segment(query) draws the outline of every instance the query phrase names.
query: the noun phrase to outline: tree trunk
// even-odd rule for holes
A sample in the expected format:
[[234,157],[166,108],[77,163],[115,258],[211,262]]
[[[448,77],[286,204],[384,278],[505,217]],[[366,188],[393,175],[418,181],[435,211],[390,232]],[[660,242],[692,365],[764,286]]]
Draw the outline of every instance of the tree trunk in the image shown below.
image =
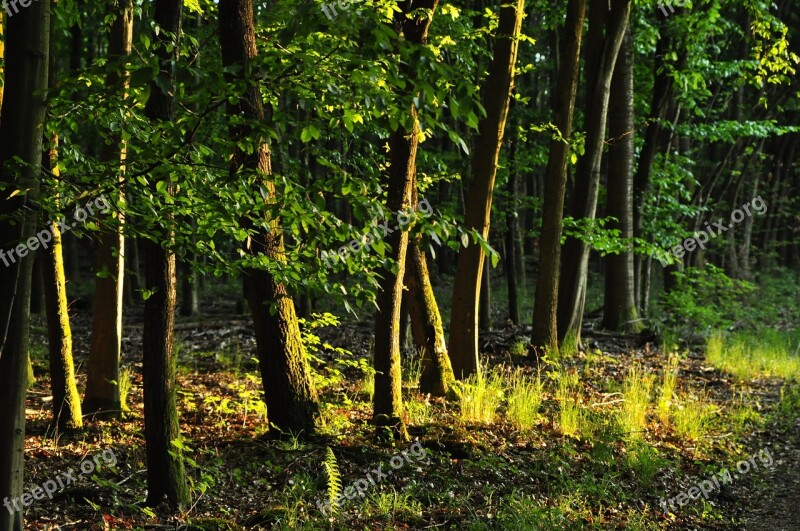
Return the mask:
[[[634,141],[634,92],[632,36],[629,23],[619,52],[612,83],[609,110],[609,134],[612,140],[609,150],[607,202],[607,215],[618,219],[609,226],[620,230],[620,237],[629,240],[633,237],[633,175]],[[642,329],[636,306],[634,279],[634,263],[632,250],[629,245],[624,252],[607,255],[606,264],[603,327],[616,331],[637,332]]]
[[[125,240],[123,233],[123,219],[121,213],[116,220],[113,213],[110,218],[99,223],[103,230],[98,240],[96,260],[95,290],[89,354],[87,365],[87,383],[83,406],[85,412],[103,418],[118,418],[121,412],[119,389],[122,325]],[[110,8],[114,17],[108,43],[109,59],[114,62],[130,55],[132,46],[133,22],[133,0],[123,0]],[[104,144],[101,148],[101,160],[105,162],[119,161],[118,192],[121,197],[126,159],[126,142],[117,135],[111,145]],[[112,69],[108,72],[106,82],[109,87],[117,87],[122,81],[122,91],[128,91],[127,73],[123,75],[121,80],[118,72]]]
[[182,316],[194,316],[199,314],[199,303],[197,275],[189,261],[181,261],[181,276],[182,280],[181,301],[181,307],[180,312]]
[[[480,122],[472,160],[472,178],[465,206],[465,229],[476,231],[488,240],[493,190],[514,79],[518,47],[518,40],[524,15],[524,0],[517,0],[513,3],[501,5],[493,59],[483,88],[482,101],[487,114]],[[456,378],[463,379],[479,371],[478,331],[478,314],[481,283],[485,255],[481,246],[470,241],[466,248],[461,249],[458,258],[454,283],[450,325],[450,345],[451,359]]]
[[[42,262],[43,286],[48,333],[49,364],[51,381],[53,417],[54,424],[61,430],[80,429],[83,425],[80,398],[76,384],[74,369],[71,332],[62,249],[62,242],[60,230],[57,224],[50,224],[45,230],[49,229],[51,233],[51,241],[48,247],[40,252]],[[43,156],[43,166],[55,177],[59,177],[58,158],[58,134],[51,131],[51,150]],[[56,88],[57,72],[55,42],[55,17],[50,18],[51,27],[49,69],[49,86],[51,90]]]
[[[374,417],[377,433],[380,437],[387,429],[395,439],[402,440],[408,439],[403,417],[399,319],[401,315],[404,278],[409,237],[407,231],[396,229],[385,238],[389,249],[387,258],[396,264],[397,272],[387,268],[380,269],[375,322],[374,363],[375,374]],[[389,138],[390,164],[388,177],[387,208],[390,215],[405,211],[411,207],[413,188],[416,172],[416,158],[419,141],[419,127],[416,107],[411,103],[409,119],[404,123],[411,123],[410,127],[402,125]],[[398,34],[413,46],[426,44],[428,31],[439,0],[424,0],[419,4],[401,3],[402,11],[395,14],[395,28]],[[400,94],[402,101],[409,101],[416,92],[415,65],[405,64],[402,69],[408,81],[408,88]]]
[[[519,274],[517,270],[519,262],[517,254],[518,249],[516,243],[518,236],[518,183],[517,160],[519,137],[515,128],[515,135],[510,143],[509,158],[509,165],[510,169],[507,184],[506,225],[503,260],[506,278],[508,303],[508,320],[517,327],[520,323],[519,294]],[[509,108],[513,110],[513,100]]]
[[[319,421],[319,409],[316,392],[302,343],[294,304],[285,287],[277,283],[267,271],[249,269],[244,272],[243,284],[255,327],[257,350],[270,423],[280,433],[313,434]],[[247,65],[257,56],[252,0],[221,0],[219,8],[220,39],[224,66]],[[253,122],[263,122],[265,118],[264,106],[258,81],[248,79],[247,89],[239,101],[228,106],[230,116],[240,116]],[[272,219],[270,230],[253,239],[246,251],[254,256],[262,254],[275,261],[285,261],[284,246],[278,219]],[[232,172],[242,171],[257,172],[265,177],[271,175],[271,156],[268,144],[264,140],[253,153],[235,152],[232,162]],[[247,124],[231,129],[232,139],[253,139]],[[228,74],[228,82],[242,80],[248,69],[244,68],[238,76]],[[262,181],[272,198],[275,194],[275,188],[272,182]]]
[[[672,45],[665,18],[659,17],[659,38],[657,42],[653,66],[653,92],[648,123],[634,178],[633,237],[641,238],[643,234],[643,211],[647,192],[649,188],[650,176],[656,155],[664,142],[664,128],[661,121],[667,118],[671,108],[673,85],[672,78],[669,74],[669,69],[665,68],[665,55],[671,51]],[[634,255],[634,274],[635,294],[638,310],[645,316],[648,308],[644,302],[646,298],[644,290],[644,269],[645,257],[638,253]]]
[[[11,262],[0,268],[0,349],[0,499],[19,500],[23,492],[25,417],[25,408],[27,376],[26,368],[29,345],[29,311],[33,254],[15,252],[13,256],[6,255],[33,237],[36,225],[34,202],[39,186],[43,136],[43,125],[46,109],[44,97],[48,84],[48,73],[50,1],[40,0],[10,18],[7,24],[5,58],[4,92],[0,120],[0,178],[6,188],[0,203],[0,259]],[[23,531],[23,510],[11,511],[3,507],[0,511],[0,531]],[[16,190],[25,191],[10,198],[11,192]],[[15,162],[17,156],[23,164]]]
[[[146,502],[150,506],[156,506],[166,501],[171,508],[183,508],[189,503],[190,497],[180,450],[172,444],[181,438],[176,396],[176,359],[174,349],[174,324],[176,305],[176,262],[174,253],[157,242],[147,239],[144,241],[145,267],[145,289],[151,294],[145,301],[143,336],[143,379],[148,496]],[[154,123],[170,121],[173,117],[175,72],[174,64],[178,61],[182,18],[182,0],[156,0],[153,21],[161,31],[156,34],[154,46],[159,62],[161,83],[151,82],[149,98],[145,107],[145,116]],[[157,231],[165,235],[165,245],[172,243],[172,218],[168,215],[165,220],[166,226]],[[168,176],[155,170],[149,179],[154,194],[159,181],[167,180]],[[168,193],[173,192],[168,184]]]
[[[411,319],[414,342],[422,357],[422,369],[420,379],[420,392],[444,397],[455,379],[447,349],[443,325],[428,269],[426,255],[421,248],[422,236],[418,234],[410,240],[406,260],[405,278],[408,291],[405,297]],[[412,204],[419,204],[415,177],[412,187]]]
[[484,260],[481,284],[481,288],[479,302],[479,331],[487,331],[491,329],[491,273],[489,261]]
[[569,0],[562,53],[562,65],[559,70],[556,90],[555,123],[563,139],[551,139],[545,183],[541,238],[531,341],[537,352],[545,348],[555,349],[558,345],[557,320],[558,286],[564,199],[566,188],[569,156],[576,96],[579,79],[580,55],[585,15],[586,0]]
[[[607,120],[611,81],[617,57],[629,18],[631,0],[621,0],[613,3],[609,12],[605,0],[592,0],[590,14],[590,34],[589,45],[590,55],[587,59],[587,92],[585,116],[586,138],[585,152],[578,164],[572,201],[571,216],[576,219],[595,217],[599,187],[601,165]],[[575,238],[568,238],[564,247],[559,288],[558,315],[558,333],[560,341],[566,339],[580,346],[580,335],[585,299],[588,269],[589,245]],[[591,52],[599,50],[599,58],[591,57]],[[607,25],[606,35],[601,34]]]

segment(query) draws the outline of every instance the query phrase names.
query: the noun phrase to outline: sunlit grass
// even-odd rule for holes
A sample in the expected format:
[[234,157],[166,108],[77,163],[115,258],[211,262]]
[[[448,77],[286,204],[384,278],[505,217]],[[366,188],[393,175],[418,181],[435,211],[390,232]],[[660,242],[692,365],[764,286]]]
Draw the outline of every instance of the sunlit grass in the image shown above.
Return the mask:
[[462,420],[469,422],[489,424],[494,420],[495,414],[504,397],[504,377],[497,368],[486,374],[480,373],[473,375],[461,384],[459,400]]
[[641,436],[647,425],[647,413],[650,402],[650,394],[652,387],[652,377],[643,374],[641,369],[633,366],[629,371],[623,386],[623,404],[619,419],[622,428],[627,437],[635,439]]
[[543,384],[538,376],[534,379],[525,375],[519,370],[515,372],[510,381],[510,393],[508,399],[508,403],[507,416],[510,422],[517,428],[521,430],[529,430],[533,428],[536,423],[538,416],[538,412],[543,399]]
[[706,434],[709,428],[709,423],[711,419],[717,412],[717,407],[710,404],[704,400],[693,397],[687,397],[682,400],[680,400],[674,409],[672,418],[674,430],[677,435],[691,440],[698,440]]
[[679,357],[675,354],[670,354],[665,365],[661,382],[659,389],[659,395],[657,405],[658,416],[662,423],[668,423],[670,418],[670,413],[674,399],[679,369],[678,368]]
[[577,373],[573,372],[561,372],[557,373],[558,385],[556,397],[559,407],[559,427],[562,434],[566,436],[575,437],[579,437],[581,432],[582,413],[575,395],[578,391],[579,382]]
[[745,380],[761,377],[779,377],[788,380],[800,380],[800,345],[788,337],[774,332],[762,332],[756,335],[740,334],[726,337],[719,333],[711,336],[707,342],[706,360],[712,365],[731,374],[738,379]]

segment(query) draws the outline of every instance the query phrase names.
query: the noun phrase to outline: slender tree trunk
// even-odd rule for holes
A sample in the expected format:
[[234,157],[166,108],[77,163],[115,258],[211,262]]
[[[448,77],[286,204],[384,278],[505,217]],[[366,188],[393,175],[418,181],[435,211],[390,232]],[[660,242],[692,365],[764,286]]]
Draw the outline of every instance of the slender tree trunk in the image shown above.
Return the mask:
[[[166,241],[162,244],[148,239],[144,240],[145,254],[145,287],[151,295],[145,301],[143,336],[143,377],[148,496],[146,503],[154,507],[165,501],[173,508],[184,508],[190,500],[183,462],[179,455],[180,451],[173,443],[181,438],[176,396],[176,359],[174,349],[174,324],[176,305],[176,255],[166,247],[172,244],[173,234],[171,227],[159,227],[158,232],[165,234]],[[145,115],[155,124],[173,119],[175,74],[174,66],[179,56],[183,0],[156,0],[153,21],[161,31],[156,34],[154,48],[159,60],[161,83],[151,82],[149,98],[145,107]],[[167,180],[168,176],[156,170],[150,179],[154,194],[159,181]],[[164,220],[167,225],[173,223],[170,215]],[[171,194],[172,190],[168,184],[167,190]]]
[[[46,249],[40,251],[43,271],[43,286],[48,333],[48,342],[53,414],[54,424],[61,430],[79,429],[83,425],[80,399],[75,378],[72,347],[72,340],[62,250],[62,242],[60,230],[57,224],[52,224],[44,229],[51,231],[51,241]],[[52,131],[50,152],[43,156],[43,166],[55,177],[59,177],[58,158],[58,134]],[[57,75],[55,41],[55,17],[51,17],[51,26],[49,68],[49,86],[51,90],[56,88]]]
[[[590,39],[590,50],[600,50],[598,62],[594,63],[594,58],[587,58],[587,92],[585,118],[586,134],[585,152],[578,164],[572,201],[571,215],[576,219],[595,217],[599,188],[601,165],[607,120],[611,81],[617,57],[628,21],[631,4],[630,0],[612,2],[610,12],[604,0],[592,0],[590,15],[590,32],[594,38]],[[558,315],[558,333],[560,341],[566,339],[579,345],[586,290],[590,246],[576,238],[568,238],[564,248],[559,288]],[[602,37],[602,28],[607,26],[606,35]]]
[[563,228],[563,210],[576,96],[579,80],[580,56],[586,7],[586,0],[569,0],[562,53],[562,65],[558,72],[557,86],[555,92],[555,123],[563,139],[551,140],[544,190],[544,202],[538,272],[536,285],[532,336],[531,341],[537,352],[546,348],[555,349],[558,345],[557,322],[557,310],[561,245],[560,241]]
[[[659,38],[657,42],[653,66],[653,92],[648,123],[634,178],[633,236],[637,238],[643,237],[643,212],[653,164],[657,154],[664,141],[664,130],[661,120],[667,118],[671,106],[673,82],[668,70],[665,66],[665,54],[670,53],[673,46],[668,34],[666,19],[660,18],[659,26],[660,30]],[[634,256],[634,271],[635,295],[638,308],[642,315],[646,315],[647,307],[644,303],[644,269],[645,257],[637,252]]]
[[[35,200],[39,188],[44,122],[46,107],[44,97],[48,84],[48,67],[50,20],[50,0],[40,0],[11,17],[7,22],[3,103],[0,112],[0,178],[6,189],[0,202],[0,258],[5,262],[0,269],[0,351],[0,500],[19,500],[23,493],[26,382],[26,361],[29,345],[29,311],[33,254],[29,252],[7,256],[6,250],[14,249],[33,237],[36,225]],[[23,531],[23,510],[10,511],[4,506],[0,512],[0,531]],[[17,189],[25,192],[9,197]],[[18,157],[25,165],[17,164]]]
[[[607,214],[619,220],[610,226],[619,230],[622,238],[629,240],[633,237],[633,194],[634,116],[633,41],[629,24],[619,52],[612,83],[609,110],[609,133],[612,140],[609,150],[607,204]],[[606,259],[605,292],[603,326],[608,329],[621,331],[636,332],[642,329],[638,316],[635,297],[633,252],[630,246],[620,253],[608,255]]]
[[[485,240],[489,237],[490,217],[494,184],[514,80],[518,43],[524,12],[524,0],[517,0],[513,3],[501,5],[493,60],[489,68],[489,73],[484,85],[482,99],[487,115],[480,122],[472,160],[472,178],[465,206],[465,228],[477,231]],[[450,354],[456,378],[463,379],[479,371],[478,331],[478,315],[481,284],[485,254],[480,245],[470,242],[466,248],[461,249],[458,257],[453,292],[450,326]]]
[[[85,412],[103,418],[118,418],[121,412],[119,389],[122,324],[124,267],[124,251],[123,218],[121,214],[113,214],[108,219],[100,223],[103,229],[98,241],[96,260],[95,290],[89,354],[87,365],[87,383],[83,406]],[[122,0],[110,7],[114,19],[109,36],[109,59],[114,62],[130,55],[132,47],[133,21],[133,0]],[[108,162],[119,161],[118,192],[121,197],[126,159],[126,142],[117,136],[110,146],[105,144],[101,147],[101,160]],[[113,68],[107,75],[107,86],[115,87],[122,83],[121,90],[126,93],[128,86],[127,74],[120,74]]]
[[479,302],[479,331],[487,331],[491,329],[491,283],[490,264],[484,259]]
[[[444,397],[455,379],[447,349],[443,325],[428,269],[426,255],[421,248],[422,236],[418,233],[410,240],[406,260],[406,270],[405,275],[408,291],[404,297],[407,301],[412,324],[412,331],[415,345],[422,354],[422,370],[420,378],[420,392]],[[419,204],[415,178],[412,193],[412,204]]]
[[[249,269],[244,272],[243,284],[254,323],[256,341],[270,424],[280,432],[309,435],[314,432],[319,421],[319,409],[316,392],[302,343],[294,304],[285,287],[277,282],[267,271]],[[245,78],[246,67],[257,56],[252,0],[221,0],[219,8],[219,27],[224,67],[245,66],[238,76],[229,73],[228,82],[245,81],[248,87],[237,103],[228,105],[228,113],[232,116],[241,116],[253,122],[262,122],[266,119],[259,82]],[[255,256],[262,254],[275,261],[285,261],[284,245],[278,219],[272,219],[270,229],[254,239],[246,251]],[[253,153],[235,152],[232,163],[232,172],[247,171],[266,176],[271,175],[271,156],[268,144],[263,140]],[[252,132],[246,124],[232,129],[231,138],[254,140]],[[274,183],[264,180],[263,184],[272,198],[275,194]]]
[[180,313],[184,316],[196,316],[199,312],[199,303],[197,275],[189,261],[182,261],[181,266],[182,289],[181,292],[181,308]]
[[[374,365],[375,370],[374,417],[377,434],[381,437],[386,429],[396,439],[405,441],[408,437],[403,419],[403,409],[401,387],[400,336],[400,321],[404,278],[409,237],[406,230],[395,230],[385,238],[390,250],[387,257],[396,265],[397,271],[381,268],[375,319]],[[405,211],[411,207],[414,180],[416,175],[416,158],[419,141],[419,127],[416,108],[412,103],[408,122],[410,126],[400,126],[389,139],[390,163],[388,178],[387,207],[390,215]],[[424,0],[418,4],[407,1],[400,2],[401,11],[395,14],[395,28],[398,34],[412,45],[424,45],[427,41],[427,34],[439,0]],[[404,102],[417,93],[416,86],[418,81],[414,74],[416,65],[406,65],[403,69],[409,83],[409,88],[400,95]]]

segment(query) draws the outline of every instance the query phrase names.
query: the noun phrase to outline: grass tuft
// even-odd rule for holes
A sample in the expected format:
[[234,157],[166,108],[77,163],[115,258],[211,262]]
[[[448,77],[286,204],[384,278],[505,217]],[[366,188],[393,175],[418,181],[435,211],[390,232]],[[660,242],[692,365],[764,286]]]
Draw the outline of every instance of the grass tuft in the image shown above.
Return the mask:
[[534,379],[517,370],[513,375],[510,381],[511,388],[508,400],[507,416],[510,421],[517,429],[525,431],[532,429],[537,422],[539,409],[542,403],[543,397],[543,384],[538,376]]
[[496,369],[485,375],[481,372],[470,377],[461,385],[460,397],[461,419],[468,422],[489,424],[494,420],[495,414],[504,397],[504,377],[497,368]]

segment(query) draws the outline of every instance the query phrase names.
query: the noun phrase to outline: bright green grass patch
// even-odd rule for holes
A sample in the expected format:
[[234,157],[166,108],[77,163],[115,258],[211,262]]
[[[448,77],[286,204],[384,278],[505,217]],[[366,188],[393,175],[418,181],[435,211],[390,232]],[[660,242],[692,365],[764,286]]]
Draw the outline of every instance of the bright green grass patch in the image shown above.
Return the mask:
[[661,383],[659,389],[659,396],[657,404],[658,416],[662,423],[669,423],[670,414],[674,398],[677,382],[679,357],[675,354],[670,354],[664,368]]
[[704,400],[693,397],[687,397],[679,402],[673,413],[673,426],[677,435],[692,440],[698,440],[706,434],[708,430],[711,418],[717,413],[718,408],[708,403]]
[[640,439],[647,425],[647,413],[650,402],[650,394],[652,387],[652,377],[643,373],[641,369],[633,366],[629,371],[623,386],[623,406],[619,416],[620,426],[629,439]]
[[579,381],[577,372],[566,372],[562,371],[556,374],[558,388],[557,386],[556,397],[559,407],[559,419],[558,423],[561,433],[566,436],[575,437],[580,437],[583,416],[579,405],[579,401],[576,396],[579,391]]
[[738,379],[747,380],[759,377],[779,377],[788,380],[800,380],[800,345],[797,340],[788,335],[771,330],[764,330],[756,335],[748,334],[737,334],[730,336],[725,336],[720,333],[712,335],[707,342],[706,358],[709,363],[718,368],[733,375]]
[[462,421],[487,424],[494,420],[495,414],[504,397],[504,376],[496,369],[485,375],[481,372],[470,377],[461,386],[459,397]]
[[538,376],[534,379],[525,375],[519,369],[513,375],[510,381],[510,389],[508,400],[507,416],[510,422],[518,429],[526,431],[533,428],[538,418],[538,414],[543,398],[543,384]]

